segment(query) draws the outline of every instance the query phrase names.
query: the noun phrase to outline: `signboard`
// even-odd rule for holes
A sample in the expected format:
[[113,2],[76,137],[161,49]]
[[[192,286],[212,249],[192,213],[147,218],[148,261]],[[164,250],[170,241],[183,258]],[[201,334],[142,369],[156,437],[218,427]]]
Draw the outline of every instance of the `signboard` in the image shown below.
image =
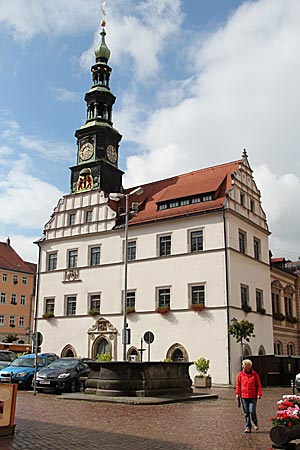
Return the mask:
[[0,436],[7,436],[13,434],[15,425],[14,424],[15,412],[16,404],[16,400],[18,385],[16,384],[2,384],[0,387]]
[[153,343],[154,339],[154,335],[151,331],[147,331],[146,333],[145,331],[144,337],[144,341],[148,344],[149,344]]

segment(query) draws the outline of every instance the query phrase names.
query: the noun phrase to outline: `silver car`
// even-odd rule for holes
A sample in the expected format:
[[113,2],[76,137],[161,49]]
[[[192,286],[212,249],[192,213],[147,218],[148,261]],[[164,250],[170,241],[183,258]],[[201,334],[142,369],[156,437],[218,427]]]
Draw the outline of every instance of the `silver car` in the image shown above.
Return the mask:
[[12,351],[8,350],[0,350],[0,370],[8,366],[13,361],[17,358],[17,354]]

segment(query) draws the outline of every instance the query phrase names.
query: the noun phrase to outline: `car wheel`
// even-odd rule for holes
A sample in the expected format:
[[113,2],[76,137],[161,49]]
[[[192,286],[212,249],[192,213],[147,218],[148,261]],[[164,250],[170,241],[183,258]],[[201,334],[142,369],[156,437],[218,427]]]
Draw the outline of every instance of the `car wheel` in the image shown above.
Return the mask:
[[72,379],[70,383],[70,392],[75,393],[77,390],[77,384],[76,379]]

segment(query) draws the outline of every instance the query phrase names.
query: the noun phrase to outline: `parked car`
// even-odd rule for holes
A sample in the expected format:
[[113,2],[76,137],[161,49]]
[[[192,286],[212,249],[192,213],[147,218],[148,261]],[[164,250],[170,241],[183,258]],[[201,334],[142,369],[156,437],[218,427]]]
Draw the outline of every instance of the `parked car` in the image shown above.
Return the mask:
[[[31,388],[32,382],[34,376],[35,368],[35,354],[26,354],[28,355],[23,355],[17,358],[8,366],[0,371],[0,383],[17,383],[21,387],[27,388]],[[38,355],[37,365],[38,369],[45,367],[49,364],[57,359],[59,357],[53,353],[44,353]]]
[[51,390],[63,392],[67,391],[74,392],[80,389],[80,377],[87,377],[90,369],[83,359],[67,357],[58,359],[50,364],[48,367],[38,371],[36,378],[36,389],[40,391],[47,390]]
[[3,368],[7,367],[9,364],[17,358],[17,354],[15,352],[8,350],[0,350],[0,370]]

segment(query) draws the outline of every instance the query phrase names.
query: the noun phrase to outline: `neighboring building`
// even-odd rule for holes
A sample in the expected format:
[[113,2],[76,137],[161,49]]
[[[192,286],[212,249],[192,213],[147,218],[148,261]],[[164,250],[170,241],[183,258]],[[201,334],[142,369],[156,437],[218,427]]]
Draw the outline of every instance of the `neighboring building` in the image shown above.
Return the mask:
[[274,355],[290,355],[292,356],[300,354],[299,324],[300,292],[299,276],[300,272],[300,261],[296,262],[286,261],[285,258],[273,258],[271,261],[271,288],[272,300],[273,322],[274,344]]
[[15,344],[28,344],[31,342],[32,324],[34,300],[36,264],[25,262],[15,251],[10,245],[10,241],[8,238],[6,243],[0,242],[0,342],[5,340],[6,336],[12,334],[16,334],[18,338]]
[[[231,384],[240,368],[240,346],[228,334],[228,326],[233,318],[247,318],[255,324],[255,336],[246,347],[247,354],[273,353],[271,291],[268,237],[269,233],[265,215],[261,206],[260,193],[255,183],[245,150],[242,159],[143,185],[143,194],[129,196],[129,208],[138,212],[129,219],[127,304],[128,310],[128,325],[131,330],[131,344],[127,346],[127,357],[139,359],[141,340],[147,330],[154,332],[155,339],[151,346],[151,360],[163,360],[168,357],[177,360],[193,361],[203,356],[211,361],[210,373],[214,383]],[[55,352],[62,355],[76,355],[94,357],[99,353],[111,353],[114,360],[122,360],[122,333],[123,323],[122,296],[124,292],[124,201],[118,203],[109,199],[109,193],[123,192],[122,173],[118,168],[119,144],[121,136],[112,126],[112,108],[115,98],[109,88],[110,69],[108,65],[109,51],[105,43],[103,29],[101,42],[95,51],[96,63],[92,66],[93,86],[86,95],[87,117],[85,124],[76,132],[78,146],[77,165],[71,168],[71,193],[60,200],[44,230],[45,237],[37,243],[40,247],[38,307],[38,329],[43,336],[42,350]]]

